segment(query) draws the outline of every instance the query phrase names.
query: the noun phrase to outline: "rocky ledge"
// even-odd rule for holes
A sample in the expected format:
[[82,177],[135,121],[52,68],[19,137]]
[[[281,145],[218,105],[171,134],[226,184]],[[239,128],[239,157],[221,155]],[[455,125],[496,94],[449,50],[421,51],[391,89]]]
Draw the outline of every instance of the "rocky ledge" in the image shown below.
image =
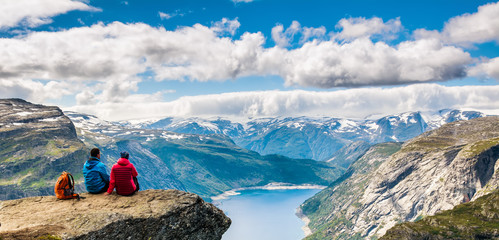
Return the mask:
[[211,204],[205,202],[198,196],[194,194],[176,190],[146,190],[129,197],[114,195],[107,196],[103,195],[81,194],[86,199],[78,200],[59,200],[52,196],[33,197],[0,202],[0,239],[33,239],[41,237],[47,239],[199,239],[220,239],[225,231],[229,228],[231,221],[222,211]]

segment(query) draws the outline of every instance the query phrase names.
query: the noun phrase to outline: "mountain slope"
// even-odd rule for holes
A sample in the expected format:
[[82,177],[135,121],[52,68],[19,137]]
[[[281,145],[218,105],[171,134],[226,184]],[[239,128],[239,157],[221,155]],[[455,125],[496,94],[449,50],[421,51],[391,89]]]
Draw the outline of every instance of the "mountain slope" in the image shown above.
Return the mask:
[[85,145],[78,139],[73,123],[66,117],[58,107],[50,107],[32,104],[20,99],[0,99],[0,199],[11,199],[32,196],[52,194],[55,182],[62,171],[68,171],[74,174],[76,179],[81,179],[81,167],[85,160],[87,152]]
[[474,201],[458,205],[451,210],[444,211],[428,217],[416,222],[410,222],[399,224],[388,230],[386,234],[380,239],[385,240],[402,240],[445,239],[499,239],[499,191],[495,191],[479,198]]
[[331,159],[327,160],[327,162],[331,162],[336,164],[337,165],[344,168],[347,168],[354,162],[362,156],[368,151],[370,147],[369,143],[368,143],[364,141],[358,141],[356,142],[351,143],[353,144],[348,145],[337,151],[333,157]]
[[367,152],[361,151],[365,153],[348,168],[345,174],[328,187],[303,203],[301,207],[302,211],[311,221],[308,227],[315,233],[306,239],[325,239],[329,238],[331,232],[339,232],[335,237],[345,238],[349,236],[348,233],[341,233],[341,229],[352,227],[356,213],[360,210],[361,204],[359,201],[364,193],[368,182],[374,176],[375,170],[393,154],[400,150],[402,143],[384,143],[375,145],[369,148]]
[[[464,121],[460,121],[447,124],[438,129],[428,132],[405,143],[399,151],[392,155],[370,174],[367,179],[358,178],[354,175],[347,178],[344,183],[361,181],[365,183],[362,195],[358,197],[356,203],[347,204],[346,211],[339,210],[323,211],[311,208],[304,212],[312,216],[311,227],[316,230],[313,236],[322,236],[329,238],[352,236],[364,237],[381,236],[390,228],[400,222],[411,221],[449,209],[465,201],[473,200],[497,189],[499,185],[499,164],[497,160],[499,156],[499,117],[487,117]],[[329,204],[327,201],[333,201],[333,205],[345,195],[340,192],[334,192],[340,195],[333,198],[325,198],[314,205]],[[314,214],[316,219],[323,219],[326,223],[313,222]],[[339,221],[344,223],[339,226]]]

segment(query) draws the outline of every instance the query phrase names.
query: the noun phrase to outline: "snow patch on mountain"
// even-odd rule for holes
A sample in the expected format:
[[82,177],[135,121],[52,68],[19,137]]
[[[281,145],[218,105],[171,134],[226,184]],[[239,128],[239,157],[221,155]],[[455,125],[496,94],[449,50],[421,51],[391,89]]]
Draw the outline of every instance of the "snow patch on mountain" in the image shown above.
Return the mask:
[[[178,117],[169,117],[161,119],[152,119],[115,122],[104,121],[90,115],[86,115],[70,112],[66,113],[73,121],[77,127],[106,134],[135,134],[144,135],[144,133],[123,133],[124,129],[148,129],[162,130],[175,133],[162,138],[179,139],[186,134],[195,134],[200,135],[218,134],[228,136],[239,146],[264,154],[279,154],[294,158],[311,158],[317,160],[326,160],[331,158],[339,149],[356,141],[365,141],[371,144],[393,141],[400,142],[406,141],[426,131],[438,128],[446,123],[462,120],[467,120],[487,116],[481,112],[444,109],[438,111],[416,112],[409,112],[376,118],[354,119],[327,117],[313,117],[303,116],[299,117],[251,118],[237,118],[211,117],[207,118],[197,117],[182,118]],[[145,139],[152,140],[153,136],[144,136]]]

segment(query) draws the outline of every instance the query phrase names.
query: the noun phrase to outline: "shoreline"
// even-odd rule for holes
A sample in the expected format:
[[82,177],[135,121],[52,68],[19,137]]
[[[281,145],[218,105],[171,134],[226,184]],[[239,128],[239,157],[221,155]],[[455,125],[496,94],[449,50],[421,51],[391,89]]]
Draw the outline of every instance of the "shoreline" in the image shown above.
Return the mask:
[[295,215],[302,220],[305,224],[302,228],[302,230],[305,234],[305,238],[306,237],[312,234],[312,232],[308,225],[310,223],[310,219],[304,214],[303,213],[300,207],[298,207],[296,211]]
[[209,198],[213,201],[217,201],[226,199],[232,196],[240,195],[239,191],[252,190],[282,190],[305,189],[324,189],[328,186],[309,184],[303,184],[299,185],[286,183],[269,183],[269,184],[262,186],[248,187],[232,189],[220,194]]
[[[213,204],[217,205],[216,201],[220,201],[228,198],[232,196],[241,195],[240,191],[249,190],[282,190],[305,189],[325,189],[327,186],[308,184],[304,184],[300,185],[285,183],[270,183],[264,186],[260,186],[240,188],[230,190],[218,195],[211,198]],[[310,220],[301,210],[300,206],[296,209],[295,216],[299,218],[304,224],[301,228],[304,233],[306,237],[312,234],[312,232],[308,225],[310,222]]]

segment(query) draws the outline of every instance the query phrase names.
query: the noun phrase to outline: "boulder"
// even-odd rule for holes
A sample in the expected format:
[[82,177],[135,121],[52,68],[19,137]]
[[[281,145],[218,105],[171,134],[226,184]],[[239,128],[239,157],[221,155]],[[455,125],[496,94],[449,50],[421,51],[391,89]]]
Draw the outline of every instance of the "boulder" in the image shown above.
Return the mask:
[[223,212],[210,203],[207,203],[197,195],[177,190],[145,190],[128,197],[113,194],[108,196],[101,194],[96,195],[85,193],[80,195],[85,199],[77,200],[59,200],[53,196],[34,197],[0,202],[0,239],[33,239],[41,237],[48,239],[168,239],[221,239],[223,233],[229,228],[231,221]]

